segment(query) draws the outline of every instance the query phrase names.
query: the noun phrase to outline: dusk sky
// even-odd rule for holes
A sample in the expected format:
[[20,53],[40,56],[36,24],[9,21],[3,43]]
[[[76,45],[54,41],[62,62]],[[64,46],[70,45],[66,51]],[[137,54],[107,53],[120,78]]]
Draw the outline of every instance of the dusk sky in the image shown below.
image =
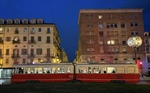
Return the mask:
[[12,19],[18,18],[22,20],[24,18],[26,18],[30,20],[32,18],[36,18],[34,19],[40,18],[44,19],[44,22],[47,23],[55,23],[61,40],[61,48],[64,48],[68,56],[70,62],[72,62],[75,57],[75,52],[78,47],[77,48],[78,44],[78,20],[79,10],[82,9],[113,9],[122,8],[120,9],[129,8],[142,8],[144,9],[143,13],[144,25],[144,31],[149,31],[150,33],[150,23],[149,25],[150,17],[150,0],[0,0],[0,18],[7,19],[9,18]]

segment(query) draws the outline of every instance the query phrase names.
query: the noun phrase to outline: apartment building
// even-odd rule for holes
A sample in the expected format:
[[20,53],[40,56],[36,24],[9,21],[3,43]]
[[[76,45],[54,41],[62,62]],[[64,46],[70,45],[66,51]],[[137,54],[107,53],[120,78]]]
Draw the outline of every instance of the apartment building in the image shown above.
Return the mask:
[[143,9],[99,9],[95,10],[89,9],[82,9],[84,10],[80,10],[79,15],[78,21],[79,31],[78,50],[76,52],[76,62],[78,63],[82,62],[103,63],[135,63],[136,60],[139,64],[146,61],[145,54],[145,47],[144,43],[139,47],[137,48],[136,55],[136,59],[135,56],[135,52],[133,48],[128,46],[127,41],[129,37],[136,36],[140,36],[144,41],[144,36],[143,13]]
[[21,19],[13,19],[15,20],[10,19],[4,20],[5,19],[0,19],[0,64],[1,68],[12,67],[13,64],[32,64],[36,62],[40,62],[40,63],[44,62],[59,63],[61,62],[60,55],[61,50],[60,47],[60,38],[55,24],[51,23],[44,23],[44,20],[40,18],[38,19],[34,19],[34,18],[30,20],[26,19],[19,20]]
[[144,32],[144,37],[145,35],[144,39],[145,49],[146,56],[146,60],[145,64],[143,64],[144,69],[147,71],[147,70],[150,71],[150,32]]

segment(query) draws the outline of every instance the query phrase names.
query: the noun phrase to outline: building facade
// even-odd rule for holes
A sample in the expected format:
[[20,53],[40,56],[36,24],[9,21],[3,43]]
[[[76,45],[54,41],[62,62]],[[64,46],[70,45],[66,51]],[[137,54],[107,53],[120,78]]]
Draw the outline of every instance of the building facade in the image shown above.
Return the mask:
[[144,43],[139,47],[137,49],[136,54],[136,58],[137,60],[135,60],[135,52],[133,48],[128,46],[127,41],[129,37],[136,36],[140,36],[143,41],[144,37],[144,34],[143,36],[144,31],[143,18],[143,9],[101,9],[97,10],[80,10],[78,22],[79,30],[78,50],[76,52],[76,61],[77,63],[82,62],[102,63],[135,63],[135,61],[137,61],[140,66],[140,62],[145,62],[146,58],[145,57],[145,47]]
[[144,70],[147,70],[145,71],[146,73],[148,69],[149,72],[150,70],[150,32],[144,32],[144,36],[145,36],[144,40],[145,46],[146,60],[145,64],[144,62],[143,65]]
[[44,23],[43,19],[39,19],[41,18],[37,19],[30,19],[32,20],[25,19],[19,20],[21,19],[13,19],[15,20],[10,19],[4,20],[5,19],[0,19],[0,62],[1,68],[12,67],[13,64],[31,64],[35,62],[40,62],[40,63],[44,62],[59,63],[61,62],[60,55],[61,50],[60,47],[60,38],[55,24]]

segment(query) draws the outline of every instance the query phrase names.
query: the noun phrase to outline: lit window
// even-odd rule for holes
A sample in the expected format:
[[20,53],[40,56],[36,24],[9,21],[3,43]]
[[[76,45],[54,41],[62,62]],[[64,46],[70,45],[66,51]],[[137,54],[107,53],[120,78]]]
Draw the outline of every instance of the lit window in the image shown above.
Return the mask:
[[113,40],[108,40],[107,43],[107,45],[114,45],[115,43],[115,41]]
[[102,19],[102,15],[99,15],[98,18],[101,19]]
[[24,32],[27,32],[27,28],[24,28]]
[[2,28],[0,28],[0,33],[2,33]]
[[110,45],[110,41],[107,41],[107,45]]
[[7,32],[11,31],[10,30],[10,28],[7,28]]

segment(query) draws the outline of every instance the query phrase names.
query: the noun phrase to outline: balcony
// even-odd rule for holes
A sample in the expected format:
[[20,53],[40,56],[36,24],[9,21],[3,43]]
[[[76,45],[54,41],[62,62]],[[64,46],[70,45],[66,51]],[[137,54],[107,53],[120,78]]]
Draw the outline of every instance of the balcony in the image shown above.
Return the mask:
[[34,40],[29,40],[29,42],[27,43],[31,44],[35,44],[37,42]]
[[12,40],[12,43],[15,44],[20,44],[20,40]]
[[17,58],[16,59],[21,57],[18,55],[20,54],[12,54],[11,58],[12,57],[13,59]]
[[46,40],[46,43],[50,43],[50,40]]
[[47,58],[51,58],[53,57],[49,54],[45,54],[45,57]]
[[29,53],[28,58],[35,58],[35,54],[30,54]]
[[3,44],[5,42],[2,40],[0,40],[0,44]]

